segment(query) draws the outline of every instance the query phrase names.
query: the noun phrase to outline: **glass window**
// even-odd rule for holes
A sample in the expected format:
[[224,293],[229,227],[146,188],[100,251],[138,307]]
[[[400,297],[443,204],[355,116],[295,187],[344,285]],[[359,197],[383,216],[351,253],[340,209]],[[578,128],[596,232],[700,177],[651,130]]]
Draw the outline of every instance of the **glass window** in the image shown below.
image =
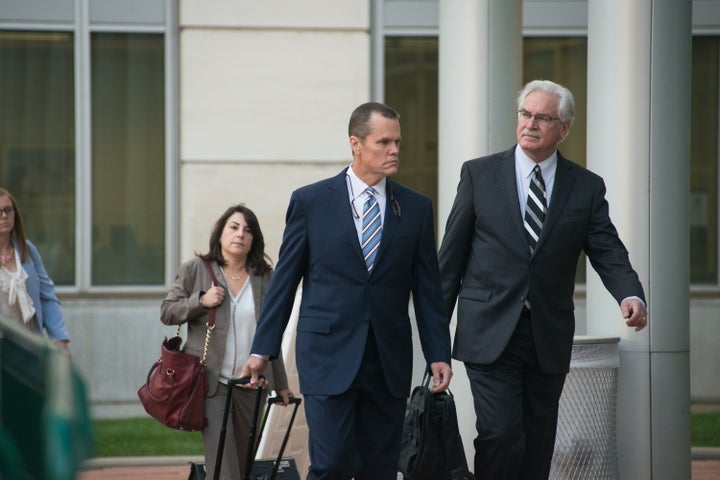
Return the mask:
[[[105,286],[127,287],[148,286],[161,287],[166,284],[166,218],[167,158],[166,88],[174,91],[174,84],[165,77],[167,42],[167,30],[175,27],[174,12],[164,0],[134,0],[131,14],[111,2],[90,2],[75,9],[72,2],[58,3],[54,0],[15,4],[12,10],[0,10],[0,111],[0,184],[12,192],[19,201],[29,239],[37,245],[49,273],[57,285],[80,291]],[[176,246],[171,236],[170,252]],[[175,139],[174,123],[170,138]]]
[[91,45],[92,87],[92,240],[93,244],[92,267],[92,285],[160,285],[164,283],[165,203],[164,47],[162,35],[152,34],[97,33],[92,35]]
[[49,273],[57,285],[71,285],[75,283],[75,189],[74,39],[72,33],[0,31],[0,183],[16,197],[22,213],[27,236],[38,248]]
[[[399,181],[430,196],[437,206],[438,122],[438,37],[385,37],[385,101],[400,112],[404,138],[414,139],[403,143],[401,151],[402,165],[397,177]],[[564,155],[582,165],[586,165],[585,155],[586,123],[583,112],[586,101],[586,73],[587,43],[585,38],[564,38],[526,38],[524,44],[524,82],[537,78],[551,79],[565,85],[573,91],[580,115],[576,118],[571,135],[560,147]],[[585,263],[583,255],[578,263],[577,282],[585,283]]]
[[570,133],[565,141],[558,147],[565,157],[581,165],[586,167],[586,115],[587,95],[587,38],[569,37],[526,37],[523,42],[523,84],[535,79],[548,79],[563,85],[573,93],[576,105],[576,116]]
[[400,182],[431,197],[435,208],[435,218],[437,224],[438,163],[438,37],[385,37],[385,102],[400,112],[403,138],[412,139],[401,144],[401,167],[396,178]]
[[691,284],[718,284],[718,279],[718,136],[719,128],[718,119],[720,75],[719,63],[720,51],[720,36],[695,36],[693,40],[691,117],[690,226],[690,266]]
[[[690,261],[691,280],[693,284],[718,284],[718,219],[719,149],[718,145],[720,97],[720,38],[716,36],[696,36],[693,40],[693,57],[691,123]],[[432,197],[437,205],[437,162],[438,42],[436,37],[387,37],[385,39],[385,101],[400,111],[404,137],[415,140],[402,143],[403,162],[397,180]],[[560,147],[562,154],[581,165],[586,166],[587,44],[586,37],[526,37],[523,46],[523,83],[536,78],[544,78],[556,81],[570,88],[575,97],[578,113],[570,136]],[[585,282],[586,264],[583,254],[578,264],[576,280],[580,285]]]
[[[567,138],[559,147],[563,156],[583,166],[587,166],[586,157],[586,122],[587,88],[587,39],[583,37],[526,37],[523,42],[523,84],[535,79],[548,79],[561,84],[568,88],[573,94],[576,106],[576,114],[571,131]],[[586,277],[586,254],[581,253],[576,273],[576,283],[585,285]]]

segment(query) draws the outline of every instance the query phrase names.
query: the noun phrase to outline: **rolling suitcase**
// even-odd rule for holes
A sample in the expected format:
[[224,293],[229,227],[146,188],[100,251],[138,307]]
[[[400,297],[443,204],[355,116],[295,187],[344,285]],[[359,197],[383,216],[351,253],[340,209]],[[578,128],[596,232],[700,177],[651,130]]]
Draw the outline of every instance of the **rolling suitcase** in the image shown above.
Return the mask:
[[[245,470],[242,474],[242,480],[300,480],[300,476],[294,459],[282,457],[299,407],[301,403],[301,398],[291,398],[291,403],[295,406],[277,457],[273,459],[254,460],[254,445],[259,442],[265,427],[272,404],[282,403],[282,399],[276,396],[267,398],[267,406],[259,430],[256,422],[261,404],[261,388],[256,388],[257,392],[252,423],[250,427],[248,452],[247,453]],[[231,402],[231,395],[228,395],[226,401],[220,433],[216,462],[216,468],[212,480],[219,480],[226,433],[226,428]],[[205,480],[205,474],[204,465],[192,464],[189,480]],[[231,389],[238,385],[246,384],[250,379],[248,377],[229,379],[228,385]]]

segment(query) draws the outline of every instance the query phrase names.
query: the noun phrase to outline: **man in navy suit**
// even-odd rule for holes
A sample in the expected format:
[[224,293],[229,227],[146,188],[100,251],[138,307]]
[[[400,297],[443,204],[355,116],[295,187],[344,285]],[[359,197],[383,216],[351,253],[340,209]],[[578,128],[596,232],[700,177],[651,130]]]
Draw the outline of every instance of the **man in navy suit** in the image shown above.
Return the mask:
[[433,376],[432,392],[447,390],[451,378],[449,320],[442,297],[437,259],[431,199],[389,179],[399,168],[400,123],[398,114],[387,105],[371,102],[359,106],[352,114],[349,123],[349,141],[353,156],[352,164],[338,175],[294,191],[286,215],[286,225],[275,273],[271,281],[243,375],[251,376],[250,387],[263,383],[259,378],[270,360],[280,354],[281,339],[291,313],[297,287],[302,279],[302,298],[297,326],[296,358],[309,433],[310,466],[308,480],[396,480],[406,400],[410,392],[413,359],[411,325],[408,310],[411,293],[423,354]]
[[574,100],[569,90],[551,81],[533,81],[526,85],[518,97],[517,145],[506,151],[465,162],[439,254],[443,293],[449,313],[457,305],[457,325],[452,357],[465,363],[470,382],[476,414],[475,473],[477,479],[546,479],[549,475],[555,439],[559,400],[569,367],[575,326],[573,296],[576,268],[580,253],[584,251],[610,293],[616,299],[627,325],[641,331],[646,326],[647,314],[642,287],[610,217],[603,179],[561,156],[556,146],[567,136],[574,116]]

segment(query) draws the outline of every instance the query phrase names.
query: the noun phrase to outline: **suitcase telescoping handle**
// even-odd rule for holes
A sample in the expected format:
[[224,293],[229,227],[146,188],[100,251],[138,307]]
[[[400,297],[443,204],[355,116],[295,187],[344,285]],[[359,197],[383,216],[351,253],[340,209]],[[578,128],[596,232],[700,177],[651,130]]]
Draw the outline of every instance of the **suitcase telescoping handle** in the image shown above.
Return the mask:
[[[280,466],[283,454],[289,439],[290,432],[296,416],[299,407],[303,399],[296,397],[290,397],[289,402],[294,405],[294,407],[285,435],[271,473],[270,480],[275,480]],[[260,437],[264,429],[267,421],[270,408],[273,404],[283,404],[283,399],[278,396],[274,396],[267,399],[268,407],[265,412],[260,430]],[[250,480],[252,465],[254,458],[249,457],[246,466],[246,471],[245,479]]]
[[[235,385],[246,385],[251,381],[250,377],[241,377],[239,378],[233,378],[228,380],[228,384],[229,390],[226,397],[226,401],[224,410],[219,439],[216,460],[213,475],[213,480],[219,480],[226,435],[226,428],[232,397],[232,390]],[[251,453],[257,426],[255,419],[259,410],[261,395],[260,395],[262,387],[257,387],[257,393],[255,405],[255,414],[251,426],[250,437],[251,441],[248,456],[249,458]],[[259,377],[264,379],[264,376]]]
[[[259,442],[266,424],[271,406],[274,404],[283,403],[283,399],[278,396],[269,397],[267,400],[268,406],[265,410],[259,432],[257,430],[257,420],[260,409],[262,387],[256,387],[257,392],[251,425],[245,471],[243,474],[243,480],[250,480],[255,454],[255,444]],[[232,389],[236,385],[247,385],[250,381],[250,377],[241,377],[227,380],[230,390],[227,395],[220,435],[216,463],[213,480],[218,480],[219,477],[226,434],[226,427],[231,403]],[[293,424],[302,399],[297,397],[292,397],[288,400],[295,406],[290,420],[277,458],[274,465],[270,480],[275,480],[289,437],[290,431]],[[259,377],[264,379],[264,375]]]

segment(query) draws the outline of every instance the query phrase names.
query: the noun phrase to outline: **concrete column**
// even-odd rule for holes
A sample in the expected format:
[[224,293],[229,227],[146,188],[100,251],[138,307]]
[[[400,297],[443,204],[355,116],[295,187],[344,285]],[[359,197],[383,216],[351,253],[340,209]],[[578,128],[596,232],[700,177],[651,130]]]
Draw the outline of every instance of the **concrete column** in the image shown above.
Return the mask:
[[515,142],[515,100],[522,83],[522,0],[444,0],[439,3],[439,177],[438,227],[440,239],[444,230],[444,224],[455,196],[461,164],[466,160],[511,147]]
[[588,0],[588,55],[587,166],[605,179],[611,216],[630,254],[631,260],[644,285],[649,309],[649,327],[639,333],[626,327],[616,304],[589,265],[587,284],[587,326],[589,335],[605,337],[620,336],[621,362],[618,377],[617,435],[621,478],[690,479],[689,380],[689,256],[688,233],[690,106],[691,0]]
[[[462,163],[467,160],[512,146],[515,142],[516,108],[515,100],[522,81],[522,0],[443,0],[439,2],[439,168],[438,237],[442,238],[446,220],[454,200]],[[460,420],[460,429],[468,461],[471,466],[474,459],[475,417],[469,384],[463,365],[453,361],[454,377],[451,389],[454,394]],[[454,336],[454,319],[451,328]]]

